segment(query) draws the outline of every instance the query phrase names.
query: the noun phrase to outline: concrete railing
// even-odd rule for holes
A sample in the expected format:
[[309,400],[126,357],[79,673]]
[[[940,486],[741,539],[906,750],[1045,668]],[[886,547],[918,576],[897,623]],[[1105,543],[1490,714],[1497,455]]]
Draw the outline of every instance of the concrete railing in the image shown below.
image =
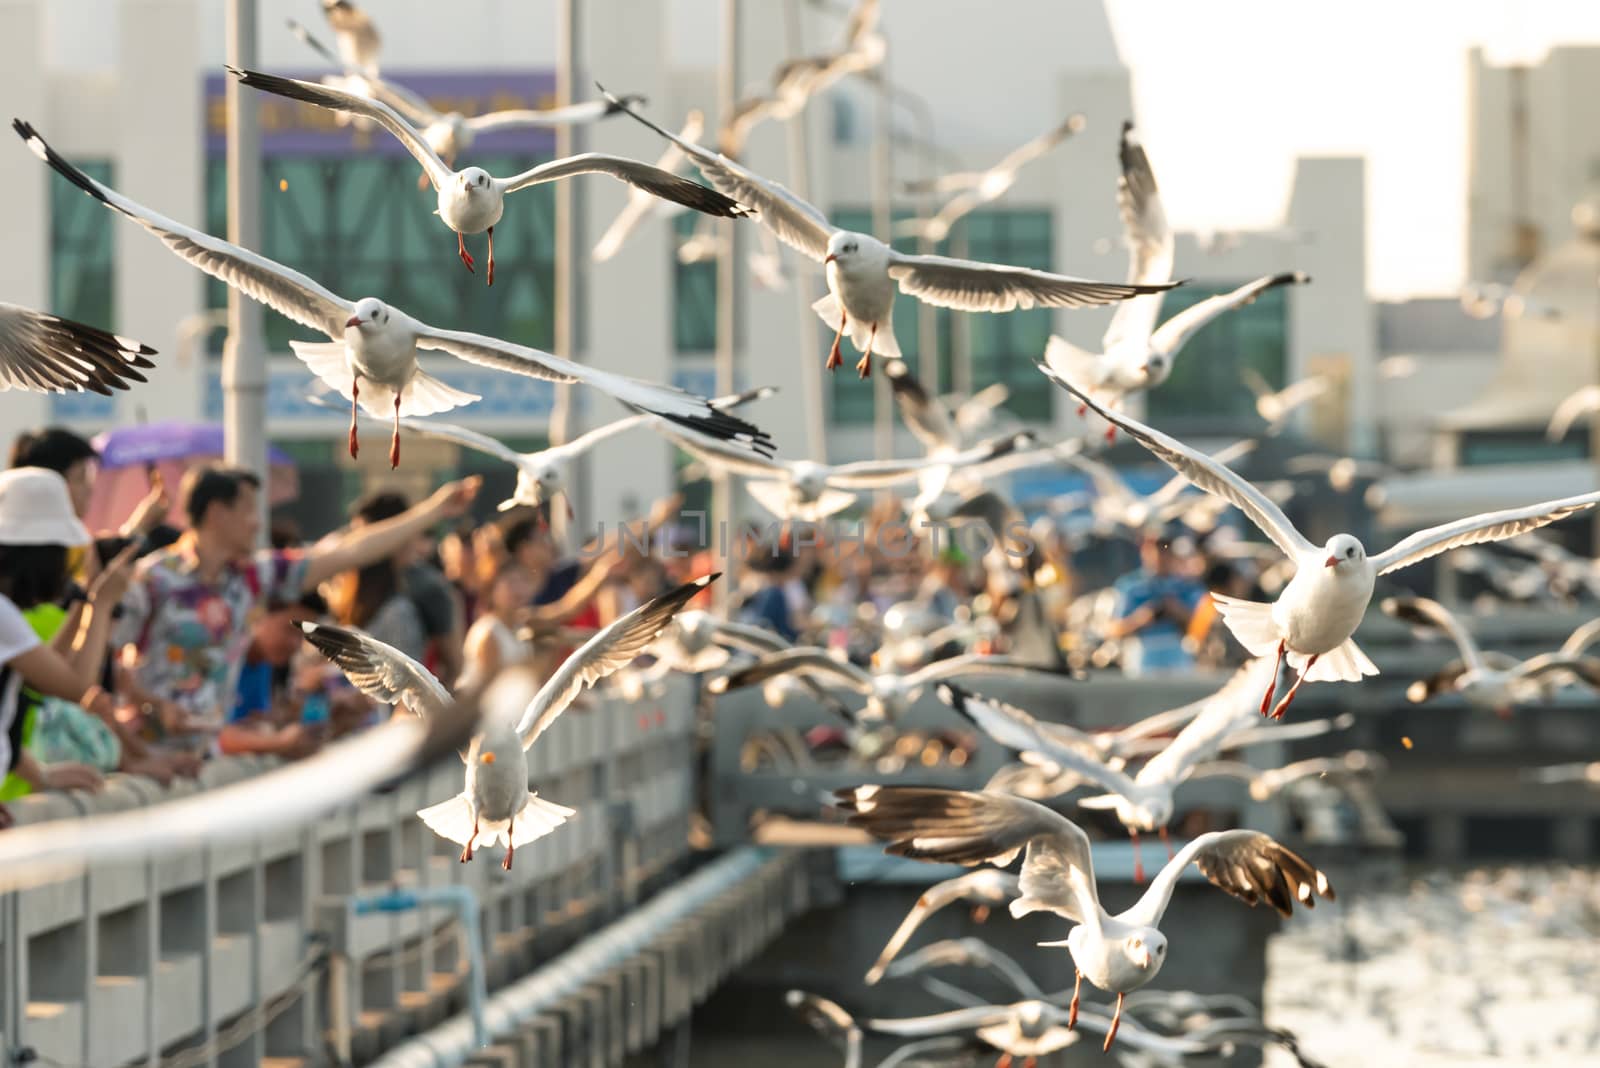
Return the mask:
[[[531,780],[541,795],[578,809],[579,816],[547,837],[518,850],[512,872],[501,871],[498,848],[460,865],[458,845],[436,838],[414,814],[462,790],[461,770],[449,765],[335,812],[311,826],[217,842],[155,861],[94,866],[80,876],[0,898],[0,1066],[35,1057],[67,1066],[166,1063],[252,1065],[269,1058],[324,1060],[325,1035],[348,1035],[355,1061],[367,1061],[401,1037],[440,1022],[464,1004],[465,953],[447,916],[422,911],[351,916],[349,898],[386,889],[464,884],[476,893],[491,988],[563,949],[628,904],[684,859],[692,804],[693,680],[674,678],[660,695],[631,704],[606,695],[564,714],[529,753]],[[273,760],[228,757],[209,763],[198,781],[163,789],[148,780],[113,775],[100,793],[44,794],[10,806],[21,824],[142,807],[267,771]],[[347,1018],[329,1019],[330,1004]]]

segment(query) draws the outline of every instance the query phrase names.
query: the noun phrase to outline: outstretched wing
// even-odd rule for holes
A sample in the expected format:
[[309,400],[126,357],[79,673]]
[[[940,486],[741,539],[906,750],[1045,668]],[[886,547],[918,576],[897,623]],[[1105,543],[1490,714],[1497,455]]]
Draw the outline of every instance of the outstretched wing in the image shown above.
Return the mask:
[[713,573],[682,585],[645,603],[601,630],[565,660],[529,703],[516,727],[525,750],[531,746],[582,690],[634,661],[683,607],[721,574]]
[[1001,312],[1038,307],[1086,307],[1102,305],[1147,293],[1163,292],[1177,284],[1169,282],[1151,285],[1104,282],[1025,268],[938,256],[903,253],[891,250],[888,273],[902,291],[932,305],[976,312]]
[[[1159,283],[1171,280],[1174,258],[1174,235],[1166,218],[1154,174],[1143,146],[1134,132],[1133,123],[1124,121],[1119,146],[1118,204],[1130,258],[1127,280],[1136,283]],[[1119,306],[1102,339],[1102,348],[1107,351],[1128,344],[1144,346],[1153,334],[1163,301],[1159,295],[1132,300]]]
[[90,391],[110,396],[113,390],[127,390],[129,382],[147,382],[140,370],[155,367],[147,357],[156,353],[154,348],[72,320],[10,304],[0,302],[0,393],[12,389],[56,393]]
[[1424,530],[1410,536],[1370,560],[1379,574],[1387,574],[1458,547],[1502,540],[1537,529],[1593,507],[1600,499],[1600,491],[1587,494],[1474,516]]
[[1312,909],[1316,895],[1334,901],[1336,895],[1326,876],[1301,857],[1265,833],[1247,830],[1204,833],[1187,844],[1160,872],[1136,904],[1117,918],[1126,922],[1153,927],[1158,926],[1177,882],[1186,867],[1193,862],[1212,884],[1253,906],[1265,901],[1286,918],[1291,915],[1296,904]]
[[624,157],[598,153],[584,153],[578,155],[545,163],[507,179],[495,179],[505,193],[510,193],[531,186],[583,174],[600,174],[609,176],[659,199],[684,206],[706,215],[718,217],[742,217],[748,214],[736,201],[713,189],[664,169]]
[[1474,639],[1453,613],[1437,602],[1427,598],[1406,596],[1386,598],[1380,603],[1380,610],[1390,617],[1413,626],[1440,630],[1455,643],[1461,656],[1471,670],[1481,670],[1484,666],[1482,654]]
[[865,977],[867,985],[876,984],[886,973],[888,967],[918,928],[934,914],[953,903],[970,902],[986,907],[1005,904],[1020,894],[1018,876],[993,868],[984,868],[937,883],[924,891],[893,933]]
[[1269,289],[1292,284],[1304,284],[1311,280],[1304,272],[1287,272],[1259,278],[1225,294],[1220,294],[1198,302],[1169,319],[1158,328],[1151,337],[1151,348],[1170,357],[1176,354],[1191,337],[1216,317],[1230,310],[1249,304]]
[[357,689],[374,700],[387,705],[403,704],[419,717],[437,715],[451,703],[451,696],[442,683],[424,667],[401,651],[357,630],[326,624],[303,622],[300,626],[309,642],[340,669]]

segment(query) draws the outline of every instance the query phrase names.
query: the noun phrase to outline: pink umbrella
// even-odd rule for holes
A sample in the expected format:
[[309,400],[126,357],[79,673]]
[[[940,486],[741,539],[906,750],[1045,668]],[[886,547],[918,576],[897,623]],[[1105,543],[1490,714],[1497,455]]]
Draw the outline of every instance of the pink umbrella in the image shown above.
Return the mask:
[[[92,443],[100,454],[100,468],[95,490],[85,522],[92,532],[119,527],[150,490],[149,469],[158,469],[172,496],[172,508],[166,522],[179,527],[187,525],[176,494],[184,474],[192,467],[220,460],[223,454],[223,430],[220,424],[166,422],[139,425],[109,430],[96,436]],[[268,501],[274,506],[298,497],[298,473],[292,458],[275,447],[269,447]]]

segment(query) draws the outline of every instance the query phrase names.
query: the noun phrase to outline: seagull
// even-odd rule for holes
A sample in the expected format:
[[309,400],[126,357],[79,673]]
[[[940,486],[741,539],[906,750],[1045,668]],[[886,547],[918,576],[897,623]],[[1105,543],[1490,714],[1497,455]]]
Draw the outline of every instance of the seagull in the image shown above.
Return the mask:
[[[1156,327],[1163,300],[1161,293],[1171,285],[1174,240],[1147,155],[1130,122],[1124,122],[1121,139],[1118,200],[1130,253],[1129,282],[1147,292],[1119,306],[1102,340],[1099,354],[1080,349],[1058,336],[1050,337],[1043,361],[1058,374],[1079,383],[1104,404],[1119,410],[1128,394],[1162,385],[1170,374],[1177,353],[1195,333],[1224,312],[1250,303],[1269,288],[1311,281],[1303,272],[1290,272],[1261,277],[1230,292],[1204,299]],[[1108,440],[1114,438],[1115,428],[1107,429]]]
[[1294,412],[1316,398],[1322,396],[1331,386],[1330,380],[1324,375],[1306,376],[1280,389],[1274,389],[1264,377],[1252,367],[1245,367],[1241,372],[1242,378],[1255,397],[1255,409],[1267,425],[1265,432],[1268,436],[1280,433]]
[[1576,762],[1535,768],[1524,769],[1522,776],[1523,781],[1542,784],[1581,783],[1594,788],[1600,788],[1600,762]]
[[[1109,536],[1120,528],[1138,533],[1153,528],[1163,528],[1173,521],[1181,521],[1191,529],[1204,532],[1213,528],[1228,504],[1206,495],[1189,494],[1190,484],[1182,475],[1175,475],[1148,496],[1136,493],[1116,470],[1100,460],[1079,453],[1062,457],[1065,463],[1088,474],[1097,492],[1091,503],[1097,530],[1103,536]],[[1211,454],[1216,463],[1230,464],[1255,451],[1257,442],[1246,438]]]
[[639,122],[682,147],[712,186],[756,210],[760,221],[783,242],[824,265],[829,293],[811,306],[828,325],[837,329],[827,365],[830,370],[841,366],[840,341],[847,329],[863,356],[856,369],[864,379],[869,373],[874,350],[887,359],[902,356],[891,325],[895,285],[903,292],[933,305],[968,311],[1006,312],[1016,308],[1093,306],[1170,288],[1175,284],[1139,285],[1099,282],[1029,269],[939,257],[900,253],[870,235],[837,229],[820,211],[779,184],[762,177],[725,156],[673,135],[601,89],[602,93]]
[[822,1036],[843,1047],[845,1054],[844,1068],[861,1068],[863,1033],[849,1013],[833,1001],[801,990],[791,989],[786,992],[785,1003]]
[[865,976],[866,985],[874,985],[886,975],[891,964],[915,932],[928,918],[948,905],[960,901],[976,902],[973,918],[980,923],[986,920],[992,907],[1008,903],[1020,894],[1018,877],[997,868],[984,868],[942,881],[925,890],[894,932]]
[[[681,205],[655,197],[643,188],[629,187],[627,202],[592,250],[591,259],[597,263],[612,259],[639,224],[652,215],[662,217],[682,210]],[[675,142],[670,144],[653,166],[666,173],[676,173],[686,159],[685,155]],[[697,141],[704,129],[704,114],[698,110],[690,110],[677,135],[684,140]]]
[[348,0],[322,0],[323,13],[334,33],[339,55],[345,65],[374,76],[378,73],[381,39],[369,15],[362,9]]
[[1528,317],[1555,321],[1563,317],[1559,308],[1516,292],[1514,287],[1501,283],[1467,283],[1460,292],[1460,301],[1463,312],[1475,319],[1487,319],[1499,314],[1508,319]]
[[1470,517],[1415,533],[1372,558],[1358,539],[1347,533],[1334,534],[1320,549],[1306,539],[1259,489],[1209,457],[1128,416],[1108,410],[1075,385],[1041,363],[1047,376],[1138,442],[1202,490],[1217,495],[1239,508],[1296,566],[1296,574],[1272,605],[1212,594],[1227,627],[1253,656],[1273,655],[1299,669],[1300,677],[1275,707],[1271,706],[1272,686],[1263,697],[1261,709],[1280,719],[1304,681],[1354,681],[1379,671],[1352,640],[1371,599],[1376,578],[1461,546],[1497,541],[1525,533],[1593,507],[1600,499],[1598,492]]
[[1293,762],[1277,768],[1259,768],[1238,761],[1213,761],[1197,766],[1195,776],[1236,779],[1246,784],[1253,802],[1266,802],[1300,781],[1310,778],[1357,776],[1370,776],[1386,770],[1387,762],[1378,754],[1366,751],[1354,750],[1335,757],[1321,757]]
[[750,423],[711,408],[708,401],[678,390],[587,367],[538,350],[471,333],[437,329],[371,296],[351,303],[300,273],[253,252],[168,219],[92,179],[55,152],[28,123],[15,119],[12,126],[34,153],[86,193],[154,233],[181,258],[295,322],[325,333],[328,343],[289,342],[296,355],[323,381],[351,399],[350,455],[357,456],[356,405],[381,418],[392,408],[394,425],[389,456],[392,468],[399,463],[399,419],[406,415],[432,415],[480,398],[449,386],[419,369],[417,349],[439,349],[470,363],[555,382],[584,382],[609,394],[629,408],[650,412],[668,421],[713,437],[735,440],[759,452],[770,451],[770,439]]
[[1062,678],[1064,674],[1015,658],[977,654],[965,654],[934,662],[910,674],[875,673],[836,657],[827,650],[816,646],[800,646],[766,656],[730,674],[715,677],[707,683],[710,693],[719,694],[758,684],[789,673],[804,673],[821,682],[839,685],[867,699],[862,718],[893,722],[905,714],[926,685],[955,676],[984,675],[1017,678]]
[[1132,776],[1122,770],[1121,760],[1096,752],[1098,746],[1068,725],[1042,722],[1020,708],[980,696],[949,682],[941,682],[935,690],[938,699],[1000,744],[1019,752],[1038,754],[1057,767],[1110,792],[1078,800],[1079,807],[1113,811],[1130,836],[1135,850],[1135,882],[1143,883],[1143,868],[1138,849],[1140,833],[1158,833],[1166,844],[1178,786],[1196,776],[1199,766],[1215,757],[1249,714],[1246,695],[1262,684],[1267,662],[1259,658],[1237,671],[1219,691],[1205,700],[1202,710]]
[[884,972],[887,978],[905,978],[933,968],[964,967],[988,972],[1002,979],[1024,998],[1043,1000],[1046,995],[1014,959],[979,938],[965,937],[933,942],[893,962]]
[[1347,456],[1336,456],[1320,454],[1304,454],[1287,459],[1284,470],[1293,474],[1318,474],[1325,473],[1329,487],[1340,493],[1350,493],[1360,479],[1379,480],[1394,475],[1394,469],[1380,462],[1363,460]]
[[1083,115],[1075,113],[1049,131],[1026,142],[986,171],[953,173],[927,181],[906,182],[903,187],[907,193],[953,194],[931,218],[912,220],[896,229],[907,230],[933,243],[944,241],[955,223],[978,208],[1003,196],[1014,184],[1021,169],[1085,128],[1086,121]]
[[[343,76],[326,76],[322,84],[387,104],[406,119],[444,163],[453,165],[459,155],[468,151],[479,135],[517,129],[566,127],[590,123],[616,114],[618,109],[603,101],[587,101],[550,109],[520,109],[497,111],[469,118],[456,111],[440,112],[415,93],[394,82],[349,65],[291,18],[287,25],[298,38],[344,72]],[[419,188],[426,188],[430,178],[425,171],[419,180]],[[632,94],[622,99],[643,104],[644,97]],[[358,123],[370,120],[358,117]]]
[[545,163],[508,178],[496,178],[481,168],[470,166],[458,172],[445,163],[422,135],[388,104],[334,87],[229,67],[240,83],[276,95],[370,118],[389,130],[423,167],[437,194],[437,213],[443,222],[458,234],[458,255],[469,271],[474,271],[474,259],[465,248],[464,235],[488,232],[487,284],[494,284],[493,229],[503,215],[505,195],[528,187],[583,174],[605,174],[652,195],[717,217],[740,217],[747,213],[733,200],[694,181],[650,165],[615,155],[586,153]]
[[[1440,603],[1423,597],[1393,597],[1383,600],[1379,607],[1386,615],[1418,627],[1440,630],[1456,644],[1461,660],[1458,671],[1449,667],[1431,679],[1414,681],[1406,690],[1408,700],[1418,704],[1442,692],[1460,694],[1470,706],[1493,711],[1502,718],[1510,718],[1513,706],[1548,695],[1550,691],[1576,678],[1593,690],[1600,690],[1600,660],[1567,650],[1538,655],[1521,662],[1509,658],[1491,663],[1458,618]],[[1592,630],[1580,627],[1577,649],[1586,645]]]
[[1135,905],[1113,917],[1101,907],[1088,837],[1073,821],[1033,801],[996,794],[947,789],[869,785],[837,791],[835,804],[848,815],[848,823],[890,843],[885,852],[919,860],[973,865],[984,862],[1006,863],[1026,848],[1019,884],[1023,894],[1009,905],[1013,917],[1037,911],[1052,911],[1076,924],[1065,941],[1042,944],[1067,947],[1078,975],[1065,1027],[1075,1026],[1083,979],[1118,998],[1103,1047],[1108,1051],[1118,1031],[1125,994],[1154,980],[1164,962],[1168,937],[1158,928],[1180,875],[1193,862],[1210,882],[1252,906],[1264,901],[1288,918],[1297,904],[1312,908],[1315,895],[1334,901],[1334,891],[1324,874],[1270,836],[1251,830],[1211,832],[1191,840],[1162,870]]
[[[31,887],[67,878],[89,867],[152,859],[213,844],[240,844],[272,830],[302,825],[385,786],[429,767],[465,743],[478,724],[480,701],[447,702],[426,721],[401,716],[352,737],[334,742],[311,756],[240,781],[147,807],[67,818],[9,828],[0,837],[0,893]],[[484,695],[484,712],[495,715],[491,695]]]
[[887,360],[884,370],[903,421],[928,452],[943,448],[960,448],[968,441],[970,435],[993,422],[995,411],[1009,398],[1009,388],[1002,383],[995,383],[966,398],[936,398],[930,395],[903,360],[895,358]]
[[1546,433],[1548,440],[1555,442],[1563,440],[1577,421],[1600,410],[1600,385],[1588,385],[1580,388],[1563,399],[1550,419]]
[[[517,452],[493,437],[469,428],[429,418],[401,418],[398,423],[402,428],[431,439],[447,441],[508,463],[517,469],[517,482],[512,496],[500,502],[496,510],[503,512],[522,506],[536,508],[560,495],[565,501],[569,519],[574,516],[568,479],[571,467],[596,444],[633,428],[654,424],[655,417],[645,412],[618,419],[591,430],[566,443],[527,453]],[[708,400],[709,407],[717,411],[730,411],[775,393],[775,387],[760,387],[749,391]],[[317,406],[333,409],[340,407],[321,394],[308,394],[306,399]]]
[[147,357],[157,354],[152,347],[79,322],[0,301],[0,393],[14,389],[31,392],[62,393],[90,391],[110,397],[113,390],[129,390],[129,382],[148,382],[141,371],[156,366]]
[[925,473],[942,482],[953,471],[970,464],[978,464],[1033,444],[1031,434],[1025,432],[978,445],[968,450],[908,459],[869,460],[835,465],[814,462],[757,457],[709,439],[668,429],[662,433],[686,452],[710,466],[744,476],[746,490],[767,512],[780,519],[816,523],[854,504],[858,493],[916,481]]
[[[525,693],[532,678],[525,672],[497,678],[486,688],[486,704],[516,713],[487,718],[462,758],[466,764],[465,790],[454,798],[418,811],[419,818],[439,836],[463,845],[460,861],[472,861],[477,844],[492,846],[498,840],[507,847],[501,867],[510,871],[515,847],[541,838],[576,814],[574,810],[546,800],[529,790],[526,751],[583,690],[632,662],[684,606],[719,576],[715,572],[680,586],[640,606],[598,632],[571,655],[520,709],[498,695],[502,685]],[[425,720],[450,704],[449,692],[424,667],[400,651],[358,631],[326,624],[305,622],[300,625],[311,644],[338,666],[362,693],[385,704],[402,703]]]

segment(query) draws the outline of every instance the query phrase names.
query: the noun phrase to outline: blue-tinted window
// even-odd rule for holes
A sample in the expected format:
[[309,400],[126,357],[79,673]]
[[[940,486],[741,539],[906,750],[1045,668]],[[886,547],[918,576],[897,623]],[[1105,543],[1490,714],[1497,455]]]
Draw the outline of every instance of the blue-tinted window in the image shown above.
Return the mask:
[[[115,214],[68,182],[52,179],[48,184],[50,195],[50,231],[51,253],[50,310],[59,315],[108,330],[115,330],[112,233],[118,221]],[[109,160],[73,160],[91,178],[114,187],[114,167]]]
[[1475,466],[1579,460],[1588,457],[1588,432],[1580,424],[1559,442],[1550,442],[1542,429],[1491,431],[1468,431],[1463,434],[1459,446],[1459,461],[1462,466]]
[[[976,313],[969,316],[973,390],[998,382],[1011,387],[1006,407],[1020,418],[1032,421],[1049,421],[1056,390],[1041,388],[1044,382],[1036,366],[1049,340],[1053,312],[1049,309],[1037,308],[1000,314]],[[965,227],[966,259],[1044,270],[1053,270],[1052,215],[1047,209],[993,209],[973,213],[957,225]]]
[[[417,188],[418,167],[413,160],[371,156],[344,158],[285,157],[264,160],[262,191],[262,253],[300,271],[346,299],[375,296],[432,325],[476,332],[548,350],[554,337],[554,186],[537,185],[512,196],[495,231],[496,279],[493,288],[486,286],[487,238],[470,234],[465,240],[478,265],[473,275],[458,260],[455,234],[434,215],[435,193]],[[206,226],[212,234],[226,234],[226,169],[224,160],[214,158],[207,163]],[[287,352],[289,340],[327,340],[269,311],[264,320],[269,351]],[[472,160],[494,174],[514,174],[541,161],[527,156],[489,156]],[[226,286],[207,278],[207,307],[226,306]],[[214,334],[213,352],[220,351],[221,331]]]
[[[1245,367],[1253,369],[1277,389],[1286,384],[1289,286],[1267,290],[1255,302],[1220,315],[1195,334],[1182,348],[1167,382],[1149,394],[1148,414],[1156,425],[1201,421],[1211,425],[1236,419],[1255,419],[1254,398],[1240,376]],[[1208,297],[1232,291],[1239,283],[1186,285],[1168,292],[1162,305],[1160,323]]]
[[717,263],[714,257],[704,258],[692,263],[683,263],[678,257],[678,247],[700,229],[704,216],[694,212],[681,212],[672,219],[676,239],[671,246],[674,305],[673,323],[675,351],[682,353],[698,353],[713,352],[716,347],[717,313]]

